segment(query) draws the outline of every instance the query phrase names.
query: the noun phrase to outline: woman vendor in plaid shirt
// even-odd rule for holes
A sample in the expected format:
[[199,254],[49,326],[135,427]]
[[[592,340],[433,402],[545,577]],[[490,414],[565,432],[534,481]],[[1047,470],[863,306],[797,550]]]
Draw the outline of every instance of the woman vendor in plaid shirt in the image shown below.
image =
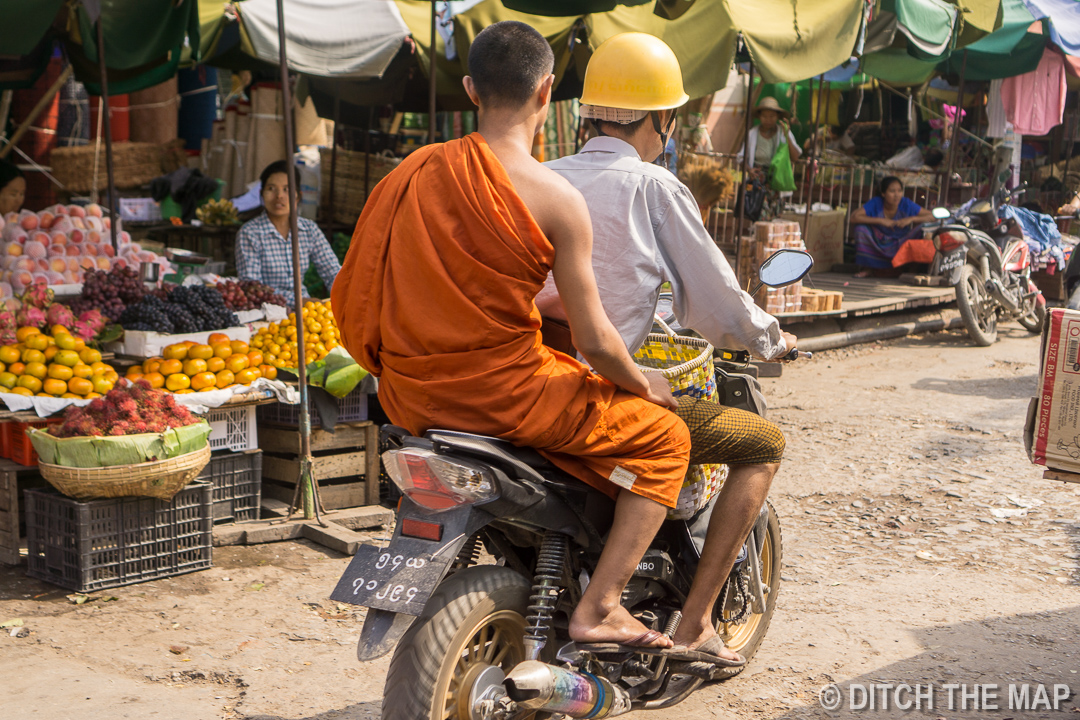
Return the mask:
[[[265,212],[244,224],[238,232],[236,243],[236,261],[237,273],[240,278],[261,281],[286,298],[292,298],[294,292],[289,221],[288,164],[283,160],[269,164],[261,173],[261,196]],[[309,263],[314,263],[318,273],[329,292],[341,266],[325,236],[314,222],[306,218],[298,217],[301,275],[306,273]]]

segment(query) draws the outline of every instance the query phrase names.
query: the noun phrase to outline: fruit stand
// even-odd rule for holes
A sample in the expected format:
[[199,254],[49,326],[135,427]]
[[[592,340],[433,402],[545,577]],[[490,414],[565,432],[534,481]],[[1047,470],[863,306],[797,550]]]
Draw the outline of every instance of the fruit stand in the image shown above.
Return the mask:
[[[86,269],[80,292],[62,299],[41,277],[4,301],[11,310],[0,316],[0,562],[17,563],[23,536],[34,567],[53,551],[40,550],[39,535],[49,512],[82,512],[82,500],[50,495],[30,437],[37,431],[57,432],[96,404],[137,386],[160,394],[181,409],[195,405],[209,426],[207,460],[194,479],[209,484],[204,514],[220,543],[238,537],[223,528],[261,520],[263,504],[278,510],[296,499],[301,460],[298,405],[280,404],[279,399],[295,400],[295,378],[301,328],[311,381],[322,387],[318,403],[311,399],[313,470],[322,482],[321,509],[339,511],[380,502],[378,427],[368,420],[368,396],[354,389],[364,374],[338,346],[339,336],[329,302],[305,301],[299,316],[285,311],[284,300],[259,283],[215,278],[215,284],[144,283],[133,268]],[[88,580],[82,564],[93,559],[68,558],[64,567],[34,570],[40,577],[81,589],[144,579],[111,567],[89,573],[97,580]],[[192,509],[202,496],[194,490],[180,498],[182,507]],[[353,525],[386,520],[379,514],[346,518]],[[350,544],[347,528],[338,528],[331,542]],[[132,422],[130,432],[161,430],[144,422]],[[84,431],[88,436],[114,432],[101,427]],[[156,506],[146,517],[158,517],[164,508]],[[188,569],[201,567],[201,561],[179,564]],[[103,512],[123,512],[109,504]]]

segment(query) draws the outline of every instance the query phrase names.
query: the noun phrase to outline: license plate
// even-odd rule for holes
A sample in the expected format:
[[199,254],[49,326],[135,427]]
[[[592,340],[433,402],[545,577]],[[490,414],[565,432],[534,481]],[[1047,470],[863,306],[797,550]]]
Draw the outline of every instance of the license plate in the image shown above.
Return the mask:
[[332,600],[410,615],[420,615],[431,594],[441,579],[454,554],[441,552],[446,544],[406,537],[397,537],[388,549],[362,544],[331,595]]
[[966,260],[966,249],[959,249],[943,257],[940,266],[940,273],[945,274],[962,266]]

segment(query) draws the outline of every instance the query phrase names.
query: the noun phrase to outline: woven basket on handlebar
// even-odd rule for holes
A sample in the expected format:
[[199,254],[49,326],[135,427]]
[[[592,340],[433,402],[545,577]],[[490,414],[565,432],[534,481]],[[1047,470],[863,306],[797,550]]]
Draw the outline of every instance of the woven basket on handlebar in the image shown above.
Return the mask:
[[[684,336],[670,337],[664,334],[654,333],[648,335],[645,343],[634,355],[634,359],[643,372],[660,372],[669,382],[672,392],[676,397],[685,396],[717,401],[717,393],[714,367],[712,357],[714,347],[704,339]],[[680,492],[676,508],[668,511],[669,518],[684,520],[688,519],[705,507],[720,489],[728,474],[728,466],[721,464],[690,465]]]

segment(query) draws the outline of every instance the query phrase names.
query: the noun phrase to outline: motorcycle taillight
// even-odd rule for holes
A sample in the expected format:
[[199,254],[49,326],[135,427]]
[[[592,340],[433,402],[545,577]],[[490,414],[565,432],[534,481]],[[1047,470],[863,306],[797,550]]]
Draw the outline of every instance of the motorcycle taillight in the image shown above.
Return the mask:
[[443,510],[460,505],[491,499],[497,496],[497,488],[491,471],[481,466],[441,456],[429,450],[418,448],[408,447],[385,451],[382,456],[387,473],[402,492],[417,504],[432,510]]
[[935,243],[940,250],[945,252],[949,252],[958,248],[965,244],[965,238],[958,233],[948,232],[943,232],[934,237]]

